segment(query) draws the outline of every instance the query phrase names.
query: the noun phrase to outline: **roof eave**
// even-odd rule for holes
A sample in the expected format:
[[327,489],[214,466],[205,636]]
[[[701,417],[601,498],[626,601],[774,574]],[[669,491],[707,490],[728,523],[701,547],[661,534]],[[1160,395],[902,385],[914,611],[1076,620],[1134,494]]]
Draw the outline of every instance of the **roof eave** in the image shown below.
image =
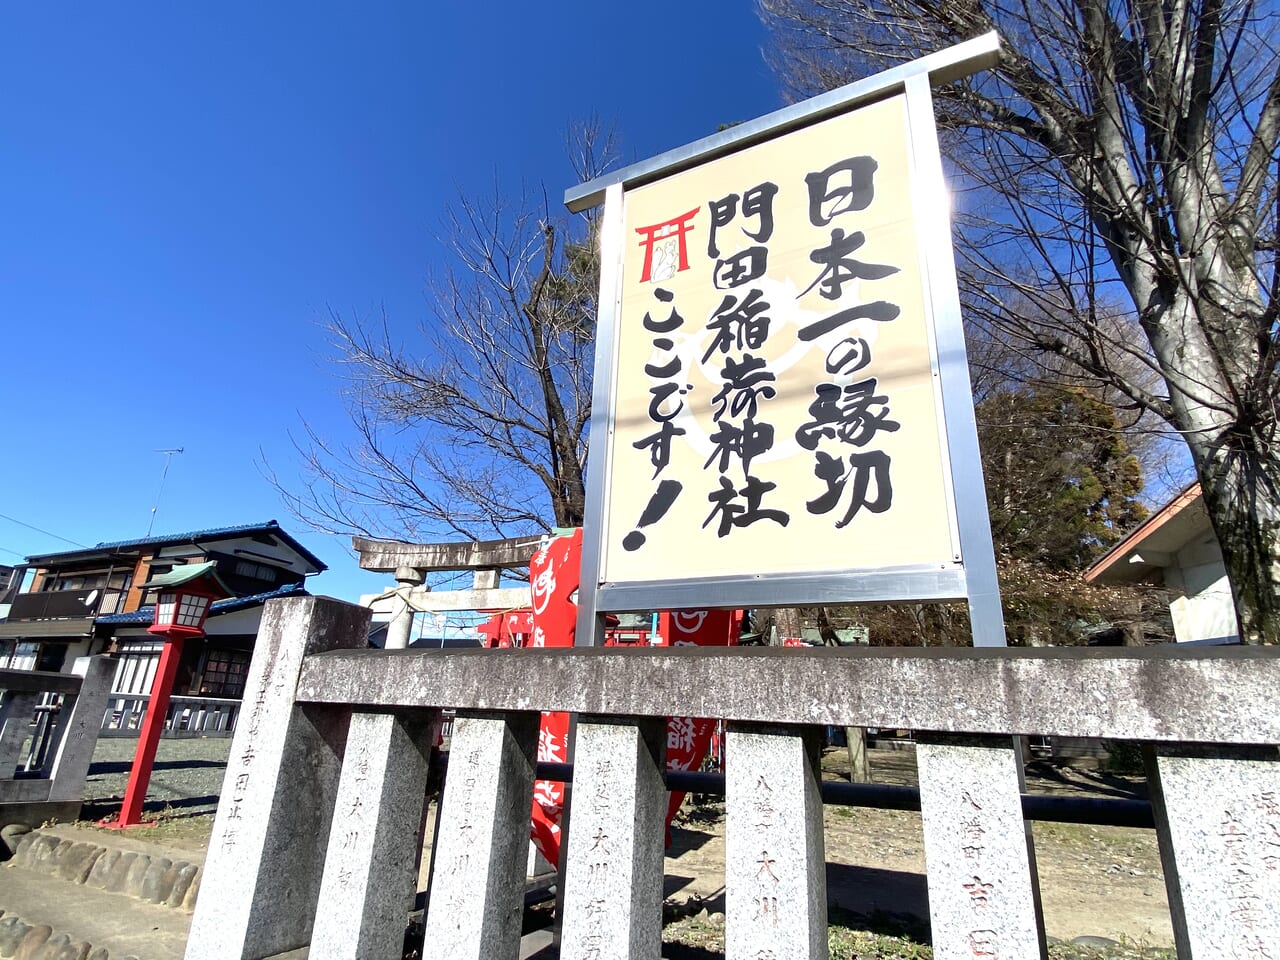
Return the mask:
[[1082,576],[1085,581],[1091,583],[1099,582],[1132,552],[1138,550],[1144,541],[1194,503],[1201,497],[1201,487],[1197,481],[1190,484],[1121,540],[1090,566]]
[[235,537],[266,533],[277,537],[311,565],[316,574],[328,570],[327,565],[272,519],[264,523],[186,532],[182,534],[158,536],[129,541],[104,542],[77,550],[27,556],[27,565],[41,566],[79,562],[98,556],[107,558],[148,548],[159,548],[214,539],[231,539]]

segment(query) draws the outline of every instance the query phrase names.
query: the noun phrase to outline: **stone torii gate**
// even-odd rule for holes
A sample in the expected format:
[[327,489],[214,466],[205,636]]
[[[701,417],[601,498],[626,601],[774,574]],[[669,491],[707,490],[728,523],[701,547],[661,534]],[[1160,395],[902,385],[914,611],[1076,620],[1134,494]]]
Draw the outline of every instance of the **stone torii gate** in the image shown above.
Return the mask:
[[[501,570],[526,566],[542,540],[536,537],[464,543],[417,544],[352,537],[352,547],[358,552],[360,567],[371,572],[392,573],[399,585],[395,598],[396,608],[387,634],[386,649],[402,649],[408,647],[413,611],[425,609],[440,612],[468,611],[480,609],[505,609],[529,606],[530,594],[528,587],[499,588]],[[471,590],[433,591],[425,584],[427,575],[434,572],[451,572],[469,569],[475,571]]]

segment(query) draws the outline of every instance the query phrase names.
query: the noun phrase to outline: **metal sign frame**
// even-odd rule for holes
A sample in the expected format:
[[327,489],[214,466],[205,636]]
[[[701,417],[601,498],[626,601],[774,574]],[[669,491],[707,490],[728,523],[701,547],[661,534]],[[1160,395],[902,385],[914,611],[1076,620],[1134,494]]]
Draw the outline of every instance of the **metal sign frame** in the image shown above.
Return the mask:
[[[977,437],[952,247],[949,208],[934,119],[931,88],[994,65],[999,55],[999,36],[990,33],[566,190],[565,205],[574,213],[604,203],[601,225],[601,292],[597,326],[591,434],[596,439],[587,469],[586,509],[577,633],[579,645],[599,644],[604,613],[654,609],[767,607],[868,602],[968,600],[975,646],[1004,646],[1005,636]],[[877,570],[828,568],[809,573],[603,583],[599,577],[607,527],[603,513],[611,467],[609,454],[616,412],[613,408],[618,364],[615,347],[621,310],[626,191],[875,102],[901,94],[905,101],[911,164],[912,202],[926,302],[932,315],[934,381],[942,413],[941,437],[948,468],[957,551],[952,563],[894,567]]]

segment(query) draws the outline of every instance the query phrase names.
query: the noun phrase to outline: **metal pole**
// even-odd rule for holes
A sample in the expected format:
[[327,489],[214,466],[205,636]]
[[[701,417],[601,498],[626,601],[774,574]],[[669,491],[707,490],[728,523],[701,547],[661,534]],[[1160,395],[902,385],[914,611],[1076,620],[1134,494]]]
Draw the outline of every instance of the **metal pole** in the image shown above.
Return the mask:
[[155,451],[166,454],[166,458],[161,480],[157,493],[155,503],[151,509],[149,522],[146,536],[150,538],[153,527],[156,514],[164,487],[171,461],[173,455],[183,453],[185,448],[172,448]]

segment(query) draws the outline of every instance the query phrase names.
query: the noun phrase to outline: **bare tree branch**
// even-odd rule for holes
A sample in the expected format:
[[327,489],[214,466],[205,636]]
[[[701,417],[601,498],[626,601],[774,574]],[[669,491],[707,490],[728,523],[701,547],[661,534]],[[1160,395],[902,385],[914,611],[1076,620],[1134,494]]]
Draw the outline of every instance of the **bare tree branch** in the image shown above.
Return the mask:
[[[388,319],[332,316],[329,325],[354,435],[350,441],[331,441],[306,422],[295,445],[307,476],[301,491],[284,489],[264,459],[264,471],[300,519],[326,530],[405,538],[453,535],[474,539],[514,536],[582,523],[587,424],[590,416],[591,366],[598,278],[593,222],[556,219],[545,196],[508,197],[496,186],[490,199],[461,198],[445,215],[443,240],[451,252],[454,265],[435,276],[431,314],[406,346],[397,340]],[[600,149],[610,149],[610,139],[597,122],[577,132],[575,163],[591,173]]]
[[[955,166],[959,247],[965,253],[961,281],[970,322],[1020,345],[1030,356],[1055,357],[1119,394],[1185,439],[1227,561],[1244,637],[1280,643],[1280,460],[1274,445],[1280,396],[1277,374],[1277,235],[1280,114],[1280,8],[1241,0],[757,0],[775,41],[771,60],[793,95],[803,96],[995,28],[1005,41],[997,69],[935,92],[943,146]],[[1123,291],[1134,323],[1117,325],[1111,308]]]

